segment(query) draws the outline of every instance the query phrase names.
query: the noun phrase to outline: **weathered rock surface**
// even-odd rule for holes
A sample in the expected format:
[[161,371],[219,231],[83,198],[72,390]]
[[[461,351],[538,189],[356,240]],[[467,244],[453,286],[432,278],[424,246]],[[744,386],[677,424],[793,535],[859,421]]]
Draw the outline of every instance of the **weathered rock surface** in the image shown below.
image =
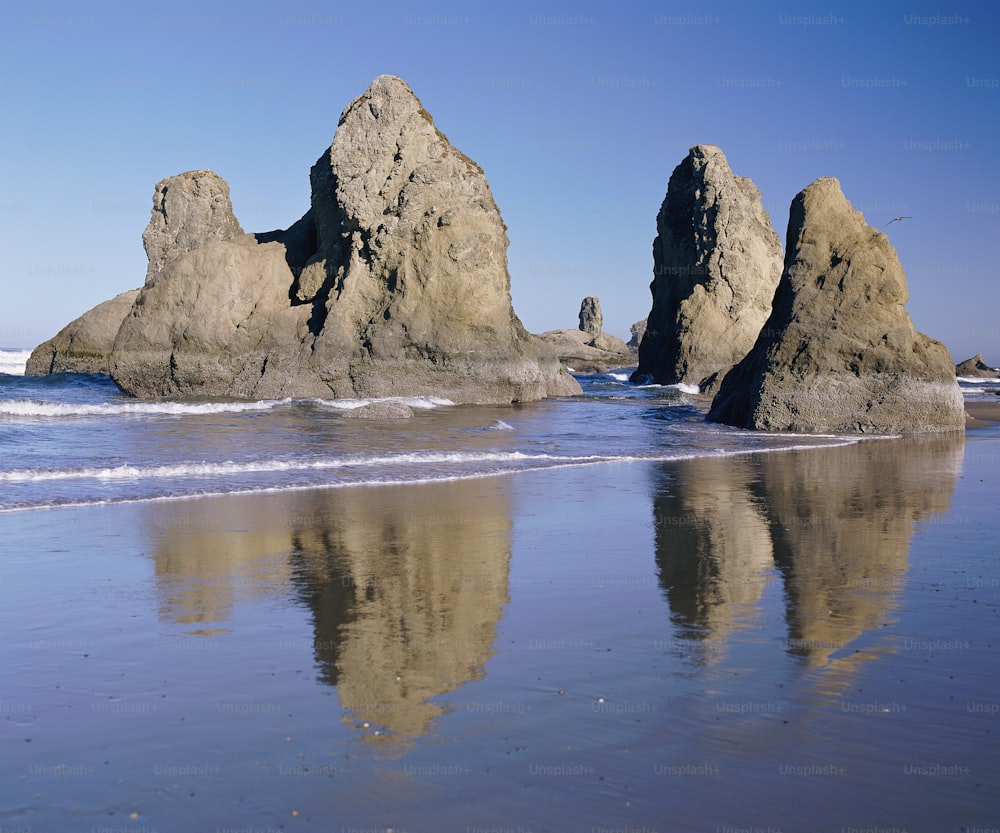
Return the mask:
[[593,336],[578,329],[563,329],[544,332],[540,336],[559,358],[560,362],[571,371],[579,373],[602,373],[614,368],[631,366],[634,362],[634,354],[629,351],[625,342],[610,334],[604,333]]
[[627,344],[628,348],[637,354],[638,350],[647,328],[647,319],[643,319],[634,323],[630,328],[631,337]]
[[956,375],[968,378],[980,378],[991,379],[1000,378],[1000,371],[988,365],[983,361],[981,353],[956,365]]
[[654,277],[650,287],[653,299],[646,331],[639,348],[636,381],[652,379],[661,384],[701,384],[714,374],[726,371],[748,352],[768,315],[781,271],[781,243],[761,202],[760,192],[749,178],[734,176],[722,151],[711,144],[694,146],[670,176],[667,193],[657,217],[657,236],[653,242]]
[[117,336],[111,358],[111,376],[123,390],[136,396],[180,395],[381,397],[435,395],[461,402],[506,403],[581,392],[544,343],[526,332],[512,309],[506,258],[507,232],[481,169],[450,144],[403,80],[382,75],[343,112],[332,145],[311,170],[312,208],[288,230],[244,236],[232,211],[225,182],[209,172],[197,171],[170,178],[157,185],[152,219],[143,237],[150,262],[146,283]]
[[603,325],[603,316],[598,298],[593,296],[587,296],[581,303],[579,314],[579,329],[593,336],[596,336],[601,333]]
[[25,375],[46,375],[52,373],[66,372],[107,374],[109,370],[109,359],[117,332],[139,293],[136,289],[121,294],[96,306],[63,328],[57,335],[35,348],[27,361]]
[[212,240],[229,240],[243,236],[243,231],[233,213],[228,184],[213,171],[199,170],[163,179],[155,186],[151,219],[142,235],[144,248],[148,258],[147,279],[153,277],[178,255],[195,250]]
[[784,269],[771,313],[750,353],[725,376],[707,417],[711,420],[761,430],[816,432],[926,432],[960,430],[964,425],[963,400],[955,379],[955,367],[946,346],[916,331],[905,308],[908,291],[904,272],[886,236],[866,223],[862,214],[851,207],[836,179],[824,176],[799,193],[791,204]]
[[413,411],[406,403],[391,401],[376,401],[347,411],[343,414],[344,418],[368,420],[393,419],[405,419],[413,417]]
[[601,373],[611,369],[629,365],[634,362],[634,355],[621,339],[601,331],[603,320],[599,299],[591,295],[582,300],[579,315],[579,328],[548,331],[540,336],[553,350],[563,365],[577,373]]
[[307,306],[290,306],[289,289],[293,280],[281,243],[257,244],[252,234],[233,240],[213,240],[192,251],[178,255],[146,283],[118,331],[110,362],[111,377],[125,392],[139,397],[193,395],[273,398],[287,396],[328,396],[330,391],[309,367],[302,343],[309,337]]

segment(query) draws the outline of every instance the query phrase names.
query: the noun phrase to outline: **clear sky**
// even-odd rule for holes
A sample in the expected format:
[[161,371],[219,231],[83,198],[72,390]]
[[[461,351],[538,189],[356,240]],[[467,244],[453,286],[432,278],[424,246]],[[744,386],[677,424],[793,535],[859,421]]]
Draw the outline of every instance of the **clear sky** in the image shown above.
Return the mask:
[[404,77],[451,142],[483,167],[507,225],[514,309],[530,331],[576,326],[581,298],[598,295],[608,331],[626,338],[631,324],[649,314],[655,220],[671,172],[694,143],[714,143],[724,150],[735,173],[754,180],[782,240],[793,195],[820,176],[836,175],[854,206],[891,237],[909,278],[911,316],[920,330],[947,343],[957,361],[981,351],[989,362],[1000,366],[1000,7],[990,0],[823,2],[518,2],[295,2],[53,3],[9,4],[0,32],[0,287],[0,346],[35,346],[92,305],[143,282],[146,262],[141,242],[156,181],[187,170],[209,168],[229,181],[236,215],[246,232],[288,227],[309,207],[308,170],[331,141],[341,110],[382,72]]

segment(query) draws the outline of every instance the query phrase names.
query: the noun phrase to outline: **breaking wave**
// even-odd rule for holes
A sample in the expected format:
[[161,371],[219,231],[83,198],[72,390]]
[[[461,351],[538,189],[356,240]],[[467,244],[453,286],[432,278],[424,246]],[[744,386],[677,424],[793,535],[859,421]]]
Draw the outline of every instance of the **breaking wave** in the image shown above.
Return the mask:
[[15,375],[24,375],[26,363],[32,351],[26,349],[24,350],[0,350],[0,374]]

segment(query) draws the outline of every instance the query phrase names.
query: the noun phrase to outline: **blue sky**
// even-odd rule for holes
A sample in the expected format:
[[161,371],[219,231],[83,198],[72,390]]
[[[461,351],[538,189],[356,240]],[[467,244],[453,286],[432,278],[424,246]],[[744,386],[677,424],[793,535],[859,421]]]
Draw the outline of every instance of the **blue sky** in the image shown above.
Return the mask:
[[[388,72],[405,78],[451,142],[483,166],[509,230],[513,308],[531,331],[575,326],[581,298],[599,296],[608,331],[627,338],[630,324],[648,315],[655,217],[672,170],[696,142],[720,145],[737,174],[753,178],[782,240],[793,195],[820,176],[837,176],[855,207],[890,236],[909,278],[911,315],[920,330],[947,343],[957,361],[978,352],[1000,365],[997,273],[1000,239],[1000,10],[989,2],[634,2],[615,9],[597,2],[447,2],[129,3],[47,4],[7,12],[0,35],[0,99],[4,116],[0,142],[0,346],[34,346],[94,304],[143,282],[146,261],[141,242],[156,181],[189,169],[210,168],[229,181],[236,215],[247,232],[287,227],[309,207],[308,170],[332,139],[340,112],[377,75]],[[897,214],[913,218],[885,226]]]

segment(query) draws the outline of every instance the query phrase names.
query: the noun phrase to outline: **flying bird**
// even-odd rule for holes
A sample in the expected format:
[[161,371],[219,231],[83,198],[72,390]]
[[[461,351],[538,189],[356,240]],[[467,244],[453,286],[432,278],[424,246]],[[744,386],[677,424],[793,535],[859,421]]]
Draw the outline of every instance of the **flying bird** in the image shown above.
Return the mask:
[[886,224],[888,225],[892,223],[892,222],[901,221],[905,219],[910,219],[913,217],[907,216],[897,216],[891,220]]

